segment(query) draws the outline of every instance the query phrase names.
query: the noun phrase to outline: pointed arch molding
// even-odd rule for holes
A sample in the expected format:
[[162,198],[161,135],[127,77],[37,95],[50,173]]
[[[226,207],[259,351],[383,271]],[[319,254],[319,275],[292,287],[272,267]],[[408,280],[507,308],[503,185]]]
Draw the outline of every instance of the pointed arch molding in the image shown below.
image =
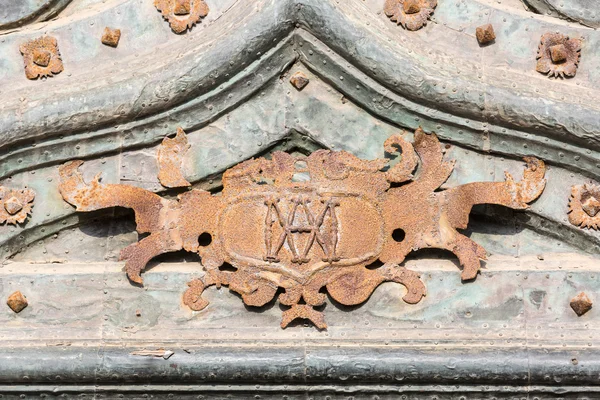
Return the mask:
[[[0,148],[7,150],[1,160],[3,177],[31,167],[25,160],[45,150],[44,162],[59,162],[68,158],[52,145],[82,142],[91,143],[128,132],[122,144],[123,148],[157,142],[164,134],[164,124],[200,104],[213,104],[213,110],[204,110],[191,124],[199,126],[250,94],[296,58],[305,63],[317,74],[329,79],[347,96],[358,101],[367,110],[406,127],[411,119],[420,118],[442,126],[440,137],[500,154],[537,153],[550,161],[596,177],[600,159],[586,150],[599,148],[598,136],[594,134],[600,122],[593,75],[572,80],[552,83],[528,69],[510,68],[511,59],[501,60],[506,65],[494,68],[494,62],[485,62],[489,49],[477,49],[475,55],[451,48],[453,41],[459,47],[468,35],[446,29],[448,51],[443,52],[435,42],[440,40],[440,33],[428,39],[426,31],[413,36],[381,17],[361,18],[371,11],[359,0],[328,1],[306,0],[261,0],[252,3],[236,2],[218,18],[187,37],[176,37],[151,51],[112,55],[112,59],[69,60],[69,52],[77,52],[76,43],[70,43],[62,49],[66,73],[44,82],[26,82],[20,70],[7,72],[3,80],[3,118],[0,124]],[[539,36],[535,30],[561,30],[584,37],[593,44],[598,32],[567,26],[557,20],[555,27],[517,12],[506,15],[486,5],[491,19],[502,16],[514,24],[527,26],[527,36],[519,39],[524,43],[533,42],[530,52],[534,56]],[[69,22],[60,19],[47,25],[45,29],[67,43]],[[37,33],[33,26],[10,35],[6,50]],[[593,67],[596,60],[590,49],[584,48],[582,62]],[[109,146],[102,150],[96,145],[94,150],[80,150],[79,157],[112,150]],[[348,83],[353,80],[368,89],[370,99]],[[452,5],[451,1],[436,11],[441,17],[454,18],[443,9]],[[507,37],[508,42],[496,46],[514,46],[517,38]],[[398,109],[414,117],[397,118]],[[225,90],[234,97],[220,101]],[[88,22],[85,18],[71,23],[76,26]],[[473,0],[473,7],[485,7]],[[456,134],[459,130],[466,134],[461,138]],[[141,135],[137,132],[145,129],[150,132]]]
[[55,17],[66,7],[67,7],[72,0],[43,0],[41,1],[27,1],[3,4],[3,14],[0,20],[0,31],[16,28],[39,21],[45,21]]
[[[56,36],[66,46],[61,46],[66,72],[46,81],[27,81],[19,69],[12,86],[3,85],[3,117],[0,121],[0,166],[0,180],[59,164],[75,158],[95,159],[134,149],[154,146],[181,126],[188,132],[196,132],[270,88],[289,68],[301,65],[372,116],[391,125],[412,130],[420,126],[449,143],[496,157],[519,158],[533,154],[552,166],[597,180],[600,169],[597,128],[600,124],[592,75],[586,75],[584,65],[575,80],[551,81],[533,71],[538,38],[535,29],[548,30],[548,22],[531,19],[529,13],[507,13],[473,0],[471,5],[479,7],[479,15],[508,19],[507,23],[526,24],[530,34],[532,71],[506,65],[498,68],[485,47],[461,54],[452,43],[475,39],[452,29],[440,30],[444,24],[434,21],[429,31],[407,32],[376,13],[365,19],[371,11],[362,1],[263,0],[252,2],[232,2],[215,17],[183,36],[173,35],[154,9],[156,29],[164,29],[168,40],[151,52],[97,54],[96,58],[109,61],[90,68],[89,60],[69,61],[77,43],[68,41],[67,29],[89,24],[88,16],[54,21],[45,26],[47,33]],[[579,247],[594,253],[600,243],[597,234],[571,227],[559,207],[545,211],[541,205],[529,211],[524,224],[551,236],[573,238]],[[27,225],[28,230],[45,228],[31,236],[31,240],[79,222],[68,208]],[[243,155],[249,158],[300,128],[288,108],[277,109],[285,121],[285,128]],[[21,232],[11,231],[3,235],[5,257],[22,247]],[[557,21],[552,29],[572,32],[593,41],[597,33]],[[36,25],[11,33],[4,46],[16,45],[19,40],[38,34]],[[451,25],[455,17],[446,7],[456,6],[451,0],[439,5],[435,14]],[[98,12],[106,13],[130,3],[114,1]],[[594,64],[594,56],[585,46],[582,64]],[[319,140],[319,128],[306,133]],[[140,15],[144,15],[147,4],[139,6]],[[449,36],[445,47],[441,35]],[[196,181],[207,177],[198,173]],[[504,41],[515,39],[505,35]]]

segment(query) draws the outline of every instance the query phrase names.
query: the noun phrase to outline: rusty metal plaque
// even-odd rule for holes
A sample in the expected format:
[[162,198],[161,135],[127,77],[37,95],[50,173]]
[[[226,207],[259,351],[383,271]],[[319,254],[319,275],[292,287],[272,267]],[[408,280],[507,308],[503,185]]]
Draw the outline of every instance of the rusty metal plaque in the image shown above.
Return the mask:
[[[405,303],[418,303],[427,292],[418,274],[400,265],[411,251],[426,248],[447,249],[457,256],[463,268],[462,280],[474,279],[486,254],[482,247],[456,230],[466,228],[471,208],[477,204],[497,204],[516,209],[524,209],[541,194],[545,186],[545,164],[540,160],[528,156],[523,179],[517,183],[507,172],[505,181],[471,183],[444,190],[438,190],[454,170],[454,161],[445,161],[437,136],[417,129],[412,145],[400,135],[392,135],[383,146],[390,156],[401,152],[400,161],[393,165],[386,159],[362,160],[345,151],[318,150],[307,156],[296,157],[284,152],[273,152],[271,159],[261,158],[248,160],[226,171],[223,176],[223,191],[218,195],[195,189],[179,195],[177,200],[162,198],[147,190],[131,186],[100,183],[98,175],[91,183],[85,183],[78,170],[83,161],[69,162],[60,168],[60,191],[64,199],[82,212],[117,206],[131,208],[136,212],[137,232],[151,234],[120,252],[129,278],[134,282],[142,284],[141,272],[152,258],[160,254],[183,249],[200,254],[206,276],[191,281],[183,299],[185,304],[194,310],[201,310],[209,303],[201,297],[205,287],[226,285],[239,294],[248,306],[262,306],[276,298],[289,309],[283,311],[282,328],[297,318],[308,319],[320,329],[327,327],[320,307],[326,302],[325,290],[334,299],[343,305],[356,305],[366,301],[376,287],[387,280],[406,286]],[[184,132],[179,131],[179,140],[185,141]]]
[[562,78],[575,76],[581,55],[582,40],[578,38],[569,38],[568,36],[558,33],[546,33],[541,37],[538,49],[536,70],[541,73],[547,74],[549,78]]
[[394,22],[404,27],[405,29],[413,31],[418,30],[425,26],[433,13],[437,5],[437,0],[386,0],[384,7],[385,14]]
[[23,57],[26,76],[29,79],[36,79],[40,77],[47,77],[55,75],[63,71],[63,65],[58,46],[58,42],[56,38],[49,36],[44,36],[29,41],[20,45],[19,49]]
[[0,225],[5,223],[15,225],[23,223],[32,212],[33,204],[35,197],[35,192],[30,189],[11,189],[1,186],[0,187]]
[[571,224],[584,228],[597,230],[600,223],[600,201],[597,199],[600,198],[600,188],[598,185],[588,184],[582,185],[575,185],[572,187],[571,196],[569,200],[569,220]]

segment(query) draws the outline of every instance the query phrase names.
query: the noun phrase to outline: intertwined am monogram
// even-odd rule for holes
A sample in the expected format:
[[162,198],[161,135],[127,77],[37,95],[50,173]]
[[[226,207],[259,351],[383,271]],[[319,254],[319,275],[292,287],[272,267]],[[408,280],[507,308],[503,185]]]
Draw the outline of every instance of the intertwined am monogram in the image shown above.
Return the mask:
[[[286,218],[279,205],[280,199],[270,198],[264,202],[268,209],[265,221],[265,241],[267,252],[263,259],[269,262],[280,262],[278,255],[286,240],[292,255],[291,262],[300,264],[310,262],[308,255],[316,239],[325,255],[322,261],[332,263],[341,259],[336,253],[338,229],[338,222],[335,212],[335,207],[339,206],[339,202],[332,198],[320,200],[325,205],[322,211],[315,217],[308,205],[310,199],[300,196],[291,199],[291,209]],[[310,233],[309,237],[303,252],[299,256],[293,233]],[[296,214],[300,205],[306,215],[306,224],[295,224]],[[273,226],[277,221],[283,230],[278,239],[274,248],[273,245]],[[321,228],[328,213],[330,218],[330,233],[327,237],[322,234]]]

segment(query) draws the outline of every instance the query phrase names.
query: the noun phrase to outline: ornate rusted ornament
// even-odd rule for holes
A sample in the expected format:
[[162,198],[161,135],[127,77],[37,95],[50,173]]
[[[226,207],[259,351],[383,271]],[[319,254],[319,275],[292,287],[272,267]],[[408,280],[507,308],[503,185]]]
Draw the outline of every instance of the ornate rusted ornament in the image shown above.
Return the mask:
[[537,54],[537,63],[536,70],[541,73],[548,74],[548,77],[559,77],[563,78],[566,76],[571,77],[575,76],[580,58],[580,52],[582,43],[581,39],[571,39],[567,36],[559,33],[547,33],[542,35]]
[[19,223],[23,223],[32,211],[33,203],[35,196],[35,192],[30,189],[24,189],[20,190],[14,189],[10,189],[0,186],[0,224],[6,223],[15,225]]
[[170,28],[176,33],[182,33],[191,28],[203,18],[207,16],[209,11],[209,8],[205,1],[201,0],[155,0],[154,3],[155,7],[160,11],[164,19],[169,22]]
[[[101,184],[97,176],[89,185],[84,182],[77,168],[84,162],[75,160],[60,167],[60,191],[64,199],[82,212],[117,206],[132,208],[135,212],[138,232],[151,234],[123,250],[120,258],[127,261],[125,270],[132,281],[142,283],[140,273],[151,259],[160,254],[183,249],[200,255],[206,274],[192,281],[184,295],[184,303],[194,310],[201,310],[209,303],[201,297],[205,287],[225,285],[239,294],[247,305],[263,306],[274,298],[279,287],[285,290],[278,300],[290,308],[283,312],[282,328],[298,317],[308,319],[321,329],[326,327],[322,312],[314,308],[325,303],[324,287],[335,300],[347,306],[363,303],[382,282],[394,280],[408,289],[403,301],[412,304],[419,302],[426,292],[418,274],[399,265],[411,251],[423,248],[447,249],[455,254],[463,267],[462,279],[474,279],[487,252],[455,229],[467,227],[470,210],[474,204],[499,204],[516,209],[523,209],[541,194],[545,185],[545,167],[542,161],[529,157],[523,180],[516,183],[508,173],[505,182],[472,183],[436,192],[453,171],[454,162],[445,161],[437,137],[417,129],[413,146],[399,135],[392,136],[383,144],[387,153],[402,152],[402,161],[389,168],[387,159],[362,160],[344,151],[317,150],[308,156],[296,157],[284,152],[274,152],[271,159],[261,158],[248,160],[226,171],[223,176],[223,192],[218,196],[202,190],[192,190],[178,196],[178,200],[169,200],[143,189],[125,185]],[[222,265],[232,266],[236,271],[221,270]],[[418,178],[412,175],[420,164]]]
[[171,188],[176,187],[187,187],[191,184],[185,179],[181,170],[184,154],[189,148],[187,137],[183,129],[179,127],[176,135],[173,139],[166,137],[159,148],[157,157],[159,170],[158,175],[158,179],[163,186]]
[[386,0],[384,7],[385,14],[394,22],[401,25],[406,29],[413,31],[420,29],[425,25],[432,15],[437,4],[437,0]]
[[26,77],[33,80],[39,77],[45,77],[54,75],[63,71],[63,66],[58,47],[57,40],[53,37],[45,36],[26,42],[20,46],[20,51],[23,55]]
[[597,230],[600,223],[600,186],[592,184],[585,184],[583,185],[574,185],[571,189],[571,197],[569,201],[569,220],[571,224],[585,228],[589,228]]

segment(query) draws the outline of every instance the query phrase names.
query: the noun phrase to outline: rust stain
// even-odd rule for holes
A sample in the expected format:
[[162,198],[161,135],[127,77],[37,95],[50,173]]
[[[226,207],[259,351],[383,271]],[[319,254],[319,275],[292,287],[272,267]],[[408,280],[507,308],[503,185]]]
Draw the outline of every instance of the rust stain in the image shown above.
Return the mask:
[[223,191],[218,197],[202,190],[191,190],[172,200],[163,199],[148,191],[130,186],[101,184],[97,176],[89,185],[84,182],[77,170],[82,161],[71,162],[61,167],[60,191],[66,201],[76,206],[78,211],[89,211],[118,205],[135,209],[138,232],[151,232],[149,236],[123,250],[127,273],[133,281],[141,283],[140,273],[151,258],[162,253],[183,249],[200,255],[206,275],[190,282],[182,300],[193,310],[201,310],[209,304],[201,295],[208,286],[225,286],[240,294],[246,305],[262,306],[273,300],[281,287],[284,291],[277,299],[290,308],[283,312],[282,328],[299,317],[309,320],[319,328],[327,328],[322,312],[318,309],[327,299],[324,289],[337,301],[345,305],[357,305],[367,300],[377,286],[386,281],[396,282],[407,288],[403,300],[410,304],[418,303],[427,291],[418,274],[400,265],[410,252],[423,248],[447,249],[455,254],[463,267],[462,279],[474,279],[487,252],[455,229],[466,228],[471,208],[477,204],[498,204],[517,209],[524,209],[541,194],[545,186],[545,167],[542,161],[531,157],[525,158],[527,166],[522,180],[517,182],[507,173],[505,181],[472,183],[445,190],[438,190],[454,169],[454,162],[444,160],[438,137],[417,129],[413,145],[399,135],[391,136],[383,146],[387,153],[401,152],[401,161],[391,168],[385,159],[362,160],[344,151],[317,150],[308,156],[295,157],[284,152],[274,152],[270,158],[249,159],[226,171],[223,176]]
[[582,40],[575,38],[571,39],[567,36],[559,33],[545,33],[541,38],[536,58],[537,62],[536,70],[541,73],[548,74],[548,77],[562,78],[575,76],[579,62]]
[[386,0],[384,7],[384,13],[394,22],[401,25],[406,29],[413,31],[420,29],[424,26],[431,17],[437,5],[437,0]]
[[176,187],[186,187],[191,185],[184,177],[181,168],[184,154],[190,147],[185,133],[183,129],[178,126],[176,135],[173,139],[166,137],[159,148],[157,157],[159,170],[158,175],[158,179],[163,186],[171,188]]
[[45,36],[26,42],[20,46],[20,51],[23,56],[26,77],[33,80],[39,77],[45,77],[55,75],[63,71],[63,65],[58,47],[57,39],[50,36]]
[[201,0],[155,0],[154,3],[155,7],[160,11],[163,17],[169,24],[172,30],[176,33],[180,34],[193,27],[195,24],[208,15],[209,8],[205,1]]
[[15,189],[9,189],[0,185],[0,224],[6,223],[15,225],[19,223],[23,223],[26,220],[27,216],[31,214],[33,206],[33,202],[35,197],[35,192],[30,189],[23,189],[19,190]]

